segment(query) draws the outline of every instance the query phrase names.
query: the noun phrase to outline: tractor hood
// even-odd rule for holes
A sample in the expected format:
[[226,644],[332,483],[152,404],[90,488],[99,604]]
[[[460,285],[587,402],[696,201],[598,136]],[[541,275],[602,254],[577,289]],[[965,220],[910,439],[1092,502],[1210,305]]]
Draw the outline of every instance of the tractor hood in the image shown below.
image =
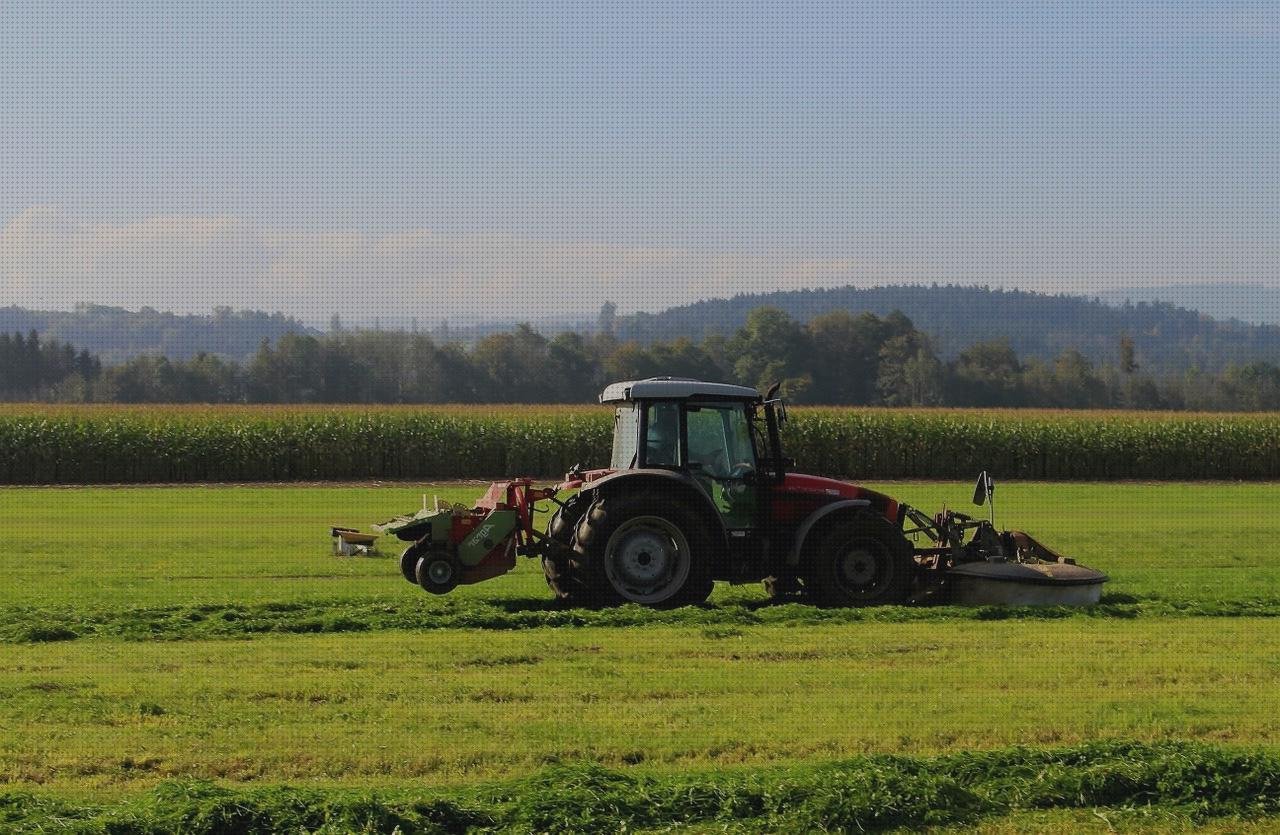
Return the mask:
[[894,499],[884,494],[850,483],[819,476],[797,473],[786,473],[781,489],[788,493],[810,494],[828,496],[833,500],[848,499],[861,499],[870,500],[872,508],[892,521],[896,521],[900,504]]
[[783,488],[789,492],[804,492],[830,495],[845,498],[865,498],[867,491],[855,485],[834,479],[812,475],[796,473],[786,473],[783,483]]

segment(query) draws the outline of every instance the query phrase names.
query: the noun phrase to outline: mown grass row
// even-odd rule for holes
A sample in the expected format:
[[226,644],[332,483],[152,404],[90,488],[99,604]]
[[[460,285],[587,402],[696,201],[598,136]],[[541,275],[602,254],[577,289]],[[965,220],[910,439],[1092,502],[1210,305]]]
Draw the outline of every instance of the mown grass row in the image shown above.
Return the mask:
[[[601,466],[609,459],[611,420],[609,410],[530,407],[461,408],[281,409],[42,410],[33,408],[0,410],[0,481],[12,484],[485,478],[506,475],[556,476],[576,463]],[[985,467],[1011,479],[1280,479],[1280,416],[929,410],[796,409],[785,431],[785,446],[801,470],[854,478],[967,478]]]
[[1020,748],[929,757],[869,756],[815,765],[697,773],[652,774],[607,769],[589,764],[551,767],[516,781],[436,794],[290,787],[233,788],[202,781],[174,781],[116,805],[91,805],[20,793],[0,794],[0,823],[12,832],[211,833],[264,831],[289,832],[594,832],[717,826],[766,831],[868,831],[966,824],[1023,810],[1114,808],[1130,813],[1162,809],[1194,823],[1220,817],[1267,818],[1280,813],[1280,756],[1200,744],[1107,742],[1062,749]]
[[326,600],[234,605],[215,604],[81,611],[20,607],[0,609],[0,643],[43,643],[98,637],[131,640],[196,640],[214,638],[243,638],[271,634],[310,634],[453,629],[513,630],[543,627],[622,627],[672,625],[702,627],[708,635],[727,634],[746,626],[964,621],[1224,617],[1280,617],[1280,598],[1227,601],[1179,600],[1111,594],[1094,607],[962,607],[941,605],[830,609],[795,603],[771,605],[762,602],[659,610],[634,605],[594,610],[561,608],[551,601],[446,600],[394,605],[384,600]]

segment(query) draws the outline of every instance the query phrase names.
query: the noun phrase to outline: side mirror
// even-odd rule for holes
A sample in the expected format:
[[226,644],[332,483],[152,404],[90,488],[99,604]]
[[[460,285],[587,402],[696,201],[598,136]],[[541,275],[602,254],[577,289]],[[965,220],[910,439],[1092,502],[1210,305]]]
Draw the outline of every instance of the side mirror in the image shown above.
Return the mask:
[[773,408],[773,412],[779,425],[786,423],[788,419],[787,410],[785,400],[780,399],[772,399],[765,401],[764,405],[769,406]]
[[984,470],[979,476],[976,484],[973,499],[973,503],[978,506],[986,504],[993,494],[995,486],[992,477]]

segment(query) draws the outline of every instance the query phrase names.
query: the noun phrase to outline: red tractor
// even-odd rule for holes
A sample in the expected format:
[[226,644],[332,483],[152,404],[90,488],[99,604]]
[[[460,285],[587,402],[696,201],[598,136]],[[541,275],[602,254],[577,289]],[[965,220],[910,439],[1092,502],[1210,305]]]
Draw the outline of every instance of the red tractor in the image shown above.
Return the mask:
[[[1076,605],[1097,602],[1105,576],[1054,553],[1021,532],[998,532],[991,523],[951,511],[929,516],[884,494],[834,479],[791,472],[792,462],[781,453],[780,430],[787,418],[784,402],[747,387],[674,378],[656,378],[608,385],[599,400],[614,407],[613,454],[608,468],[571,471],[558,488],[535,488],[529,479],[494,484],[476,509],[437,508],[382,524],[379,529],[413,543],[401,558],[405,578],[437,593],[499,575],[514,566],[516,554],[541,557],[548,585],[566,604],[595,606],[631,602],[656,608],[705,602],[717,580],[739,583],[762,581],[772,597],[804,597],[827,606],[859,606],[902,603],[946,591],[954,602]],[[543,535],[531,524],[536,503],[545,500],[558,505]],[[995,488],[984,472],[974,500],[982,505]]]

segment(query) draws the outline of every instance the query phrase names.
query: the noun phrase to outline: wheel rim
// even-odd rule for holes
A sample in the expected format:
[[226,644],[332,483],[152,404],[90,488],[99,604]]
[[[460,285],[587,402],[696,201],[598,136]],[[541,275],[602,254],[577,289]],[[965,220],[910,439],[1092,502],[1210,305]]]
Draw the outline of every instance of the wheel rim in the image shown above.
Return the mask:
[[679,528],[664,518],[653,516],[641,516],[627,520],[611,535],[605,550],[604,561],[605,573],[614,589],[627,600],[639,603],[660,603],[675,596],[685,584],[690,573],[691,557],[687,540]]
[[441,559],[430,561],[426,568],[426,575],[428,580],[434,585],[441,586],[448,584],[453,578],[454,571],[453,567],[449,561]]
[[836,553],[835,577],[846,593],[855,598],[866,598],[873,597],[882,590],[891,579],[892,568],[887,549],[882,543],[864,540],[856,540],[848,543]]

